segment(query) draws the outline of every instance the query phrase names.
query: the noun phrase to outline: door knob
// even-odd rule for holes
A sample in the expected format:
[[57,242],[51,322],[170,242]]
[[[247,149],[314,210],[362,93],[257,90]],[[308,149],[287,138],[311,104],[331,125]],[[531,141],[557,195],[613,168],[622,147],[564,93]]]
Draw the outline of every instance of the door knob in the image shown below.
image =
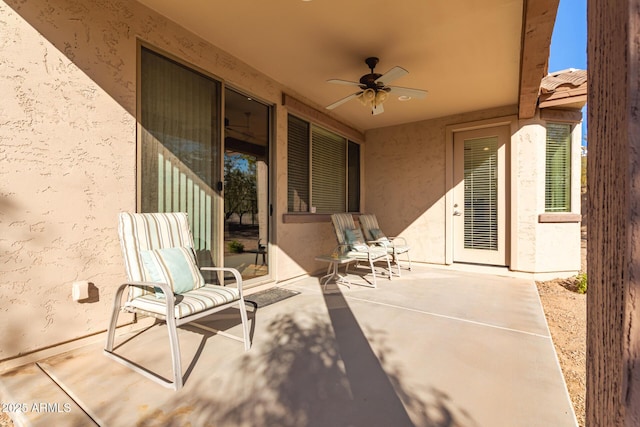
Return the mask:
[[453,215],[456,216],[461,216],[462,214],[462,212],[456,209],[453,211]]

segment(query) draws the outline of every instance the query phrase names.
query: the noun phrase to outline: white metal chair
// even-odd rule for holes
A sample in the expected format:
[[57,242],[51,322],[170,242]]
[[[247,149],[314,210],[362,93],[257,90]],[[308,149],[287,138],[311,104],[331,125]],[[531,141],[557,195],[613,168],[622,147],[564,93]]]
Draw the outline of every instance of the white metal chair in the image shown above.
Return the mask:
[[407,243],[405,237],[393,237],[385,236],[380,229],[376,216],[373,214],[363,214],[359,216],[359,221],[365,239],[368,244],[374,244],[385,248],[390,255],[397,268],[399,277],[401,274],[400,266],[398,258],[402,254],[406,254],[408,262],[408,270],[411,270],[411,259],[409,253],[410,247]]
[[[243,339],[232,337],[244,342],[245,351],[250,350],[250,342],[246,310],[242,292],[242,279],[237,269],[217,267],[205,267],[198,269],[195,257],[193,240],[186,213],[120,213],[119,218],[119,235],[125,263],[128,281],[119,286],[116,292],[104,351],[106,355],[165,387],[177,390],[183,386],[180,351],[176,327],[189,323],[207,330],[213,329],[192,322],[216,312],[235,306],[239,307],[243,333]],[[121,310],[153,317],[165,322],[168,330],[173,369],[173,381],[169,381],[115,353],[114,349],[115,333],[118,317]],[[206,284],[199,270],[217,271],[221,277],[226,271],[234,276],[236,286]],[[124,290],[128,288],[128,296],[125,302],[121,303]]]
[[356,227],[352,215],[348,213],[340,213],[336,214],[332,214],[331,218],[339,245],[348,247],[343,254],[359,261],[367,261],[372,271],[373,279],[373,287],[376,287],[376,272],[374,262],[379,261],[386,261],[388,269],[389,280],[391,277],[391,268],[389,256],[385,248],[369,245],[366,244],[359,228]]

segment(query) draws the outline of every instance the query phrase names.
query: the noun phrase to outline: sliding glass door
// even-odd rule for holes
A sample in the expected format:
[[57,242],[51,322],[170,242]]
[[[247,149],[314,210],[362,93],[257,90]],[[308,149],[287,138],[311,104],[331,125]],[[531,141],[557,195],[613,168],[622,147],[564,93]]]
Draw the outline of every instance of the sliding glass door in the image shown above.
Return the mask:
[[220,82],[187,66],[143,47],[140,60],[139,153],[140,211],[145,212],[187,212],[195,241],[195,248],[200,266],[223,265],[237,268],[245,280],[268,275],[269,268],[269,152],[271,108],[235,91],[223,88]]
[[270,129],[270,107],[236,91],[225,89],[224,188],[224,264],[238,269],[245,280],[266,275],[269,271],[269,151]]
[[220,180],[221,123],[221,84],[211,78],[147,49],[141,48],[140,108],[140,175],[141,189],[140,206],[142,212],[187,212],[195,241],[195,249],[201,266],[215,265],[219,255],[219,225],[215,223],[221,203],[221,196],[217,185]]

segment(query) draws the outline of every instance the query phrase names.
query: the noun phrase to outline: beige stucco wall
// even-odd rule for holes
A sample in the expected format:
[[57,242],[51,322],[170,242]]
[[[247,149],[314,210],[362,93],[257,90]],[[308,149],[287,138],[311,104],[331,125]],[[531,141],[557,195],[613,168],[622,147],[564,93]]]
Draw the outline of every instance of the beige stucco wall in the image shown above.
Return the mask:
[[[513,193],[517,220],[512,229],[512,241],[514,246],[512,270],[533,273],[542,278],[573,275],[580,270],[580,258],[581,240],[579,222],[564,222],[547,223],[539,221],[539,215],[545,213],[546,121],[536,115],[535,119],[518,121],[518,130],[512,138],[517,168],[513,177],[516,187]],[[572,192],[572,213],[580,214],[580,155],[581,127],[578,122],[574,127],[572,137],[572,176],[571,180]]]
[[[550,273],[557,276],[564,276],[574,274],[580,270],[581,226],[579,222],[539,223],[539,215],[545,213],[545,167],[546,121],[537,117],[531,120],[520,121],[518,131],[512,138],[512,143],[515,148],[518,168],[515,178],[516,185],[517,221],[513,229],[513,240],[515,245],[513,270],[541,274]],[[580,157],[581,127],[578,123],[574,125],[572,136],[571,193],[571,213],[580,214]]]
[[538,214],[543,213],[545,200],[544,191],[545,147],[546,132],[542,121],[535,119],[527,121],[520,121],[517,130],[512,136],[512,148],[513,152],[512,161],[512,202],[515,206],[512,217],[512,237],[511,268],[517,271],[534,272],[537,267],[537,256],[535,248],[538,243]]
[[514,115],[517,107],[504,107],[491,110],[457,115],[399,126],[372,130],[366,133],[365,171],[366,175],[364,190],[366,200],[365,211],[376,214],[382,230],[388,235],[403,236],[408,240],[412,248],[411,253],[412,261],[445,264],[446,237],[445,229],[446,161],[447,127],[452,125]]
[[[446,150],[451,141],[446,138],[447,127],[486,126],[494,120],[510,120],[512,133],[509,150],[509,178],[511,187],[507,199],[510,209],[510,220],[508,224],[508,249],[507,262],[511,270],[534,273],[571,274],[580,270],[580,223],[539,223],[538,216],[545,212],[545,144],[546,138],[545,121],[538,118],[522,121],[515,119],[515,107],[505,107],[489,111],[470,113],[394,127],[378,129],[367,132],[366,169],[365,191],[367,212],[375,213],[385,234],[405,236],[412,246],[412,259],[421,262],[443,264],[448,263],[446,251],[453,243],[445,227],[447,185],[446,181],[447,167]],[[572,174],[572,213],[580,213],[580,126],[576,125],[573,133]]]
[[[274,105],[276,131],[274,146],[286,147],[286,108],[280,105],[282,90],[296,94],[252,68],[135,2],[110,0],[88,2],[72,0],[25,2],[9,0],[0,2],[0,232],[0,312],[3,320],[0,332],[0,360],[105,330],[115,287],[125,279],[116,228],[117,213],[136,209],[136,57],[138,38],[215,76],[229,85]],[[281,218],[286,208],[286,191],[286,149],[276,149],[271,168],[274,204],[271,269],[274,279],[282,280],[319,269],[312,257],[320,250],[330,250],[335,238],[329,224],[283,224]],[[90,302],[78,303],[71,300],[71,284],[77,280],[89,280],[95,287]]]

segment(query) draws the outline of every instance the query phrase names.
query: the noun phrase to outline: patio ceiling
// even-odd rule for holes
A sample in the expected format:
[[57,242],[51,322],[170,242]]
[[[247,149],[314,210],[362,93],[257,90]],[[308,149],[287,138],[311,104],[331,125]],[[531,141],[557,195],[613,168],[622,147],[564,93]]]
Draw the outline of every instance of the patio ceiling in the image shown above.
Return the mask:
[[[293,96],[300,97],[317,109],[328,112],[324,107],[355,92],[353,87],[326,83],[332,78],[356,81],[369,71],[363,59],[373,55],[381,58],[375,72],[383,73],[397,65],[409,70],[409,74],[393,82],[397,86],[424,89],[429,92],[425,99],[404,101],[391,97],[384,105],[385,113],[374,116],[355,99],[329,112],[334,117],[362,131],[459,113],[522,103],[521,88],[530,92],[528,103],[535,102],[536,90],[545,71],[549,44],[558,0],[541,0],[533,17],[523,12],[524,0],[456,0],[447,2],[418,0],[388,1],[366,1],[290,0],[213,2],[205,0],[139,0],[144,4],[291,89]],[[538,20],[534,27],[527,26],[525,37],[540,39],[532,46],[522,39],[523,16],[527,23]],[[533,76],[520,75],[521,58],[525,58],[525,65],[534,71]]]

